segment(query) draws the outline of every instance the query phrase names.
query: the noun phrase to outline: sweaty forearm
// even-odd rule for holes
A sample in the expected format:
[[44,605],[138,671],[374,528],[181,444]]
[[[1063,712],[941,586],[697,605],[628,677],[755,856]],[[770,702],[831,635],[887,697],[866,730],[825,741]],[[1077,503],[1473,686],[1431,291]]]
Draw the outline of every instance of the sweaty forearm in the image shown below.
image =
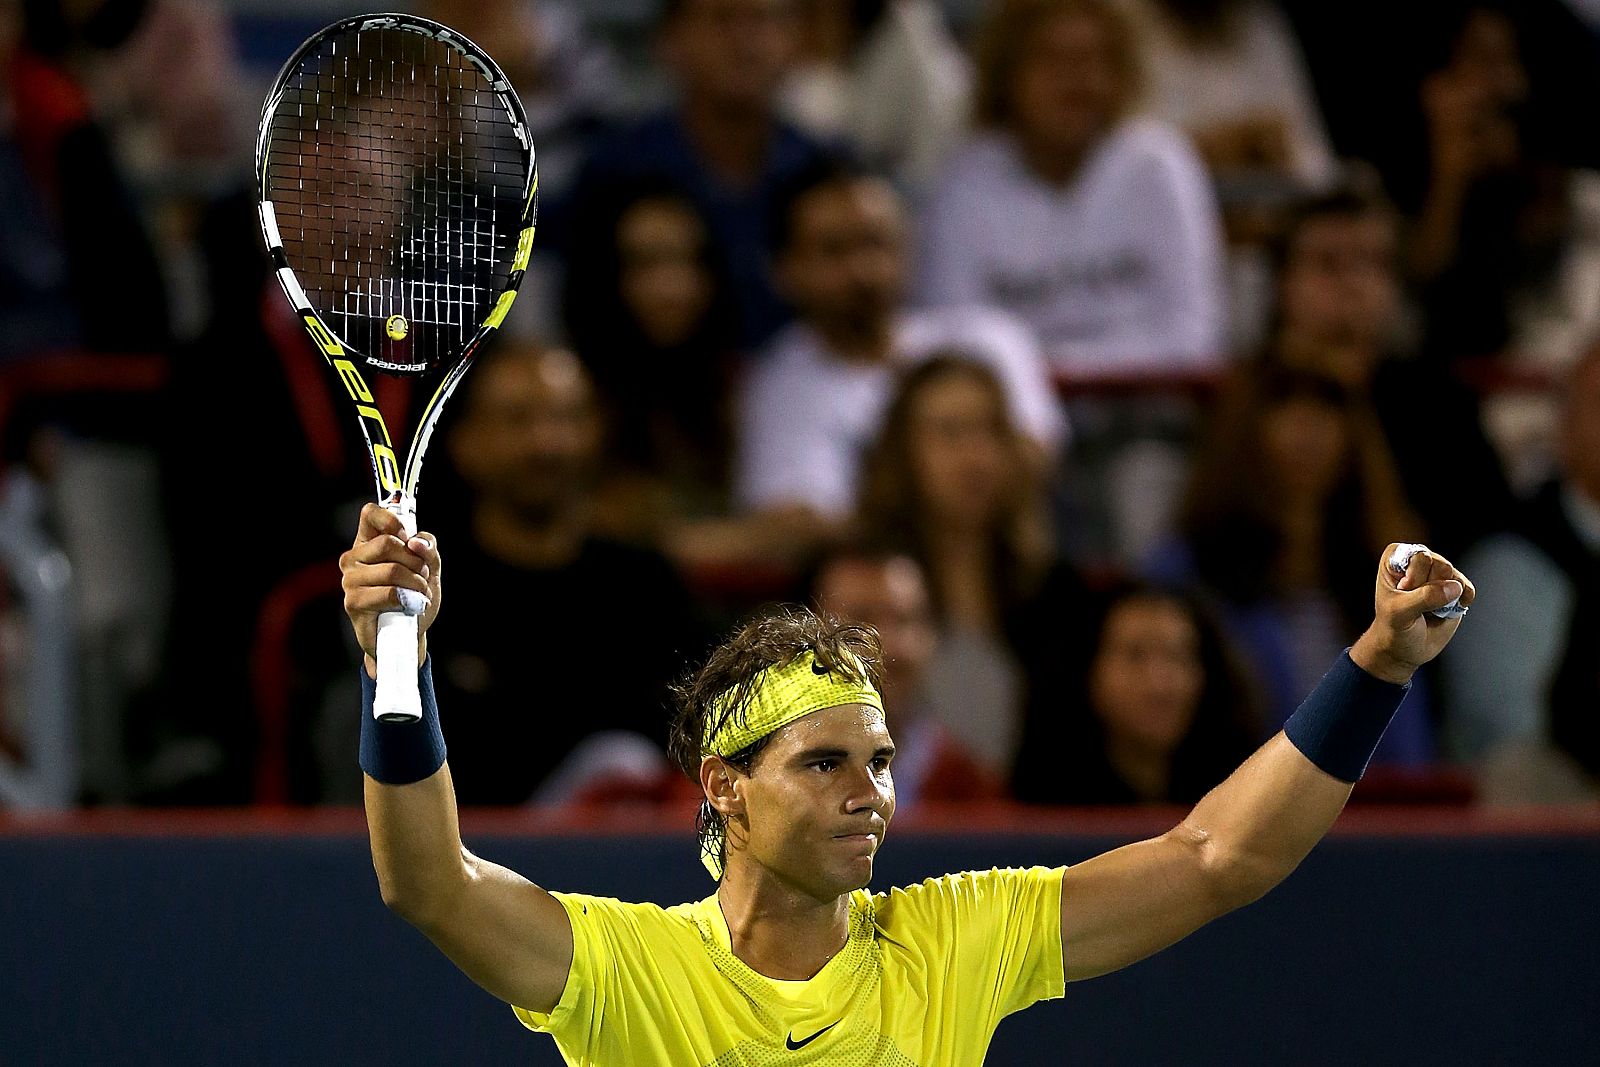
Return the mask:
[[1189,833],[1202,836],[1210,847],[1223,898],[1237,907],[1258,898],[1289,874],[1333,825],[1354,787],[1320,770],[1280,732],[1268,741],[1218,787],[1204,797],[1183,821]]
[[367,775],[364,780],[364,797],[374,866],[385,903],[411,921],[422,925],[433,912],[446,907],[465,882],[467,874],[459,832],[456,804],[448,764],[426,779],[402,785],[386,785]]
[[1358,645],[1351,655],[1341,656],[1280,732],[1194,808],[1185,825],[1204,834],[1219,861],[1215,868],[1227,883],[1228,895],[1249,900],[1261,895],[1292,871],[1335,821],[1407,691],[1402,678],[1410,675]]

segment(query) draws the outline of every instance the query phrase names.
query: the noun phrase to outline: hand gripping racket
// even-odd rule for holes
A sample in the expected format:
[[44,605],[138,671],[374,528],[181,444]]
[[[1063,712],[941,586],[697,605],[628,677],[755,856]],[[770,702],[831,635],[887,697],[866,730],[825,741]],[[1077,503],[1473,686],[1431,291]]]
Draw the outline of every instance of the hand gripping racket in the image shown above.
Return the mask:
[[[537,180],[534,153],[521,103],[495,62],[472,42],[443,24],[388,12],[343,19],[313,35],[289,59],[264,102],[256,148],[260,224],[283,290],[353,406],[368,449],[379,502],[397,514],[412,534],[420,465],[443,405],[465,372],[478,345],[503,322],[527,267],[536,222]],[[376,717],[385,720],[415,720],[421,713],[414,666],[422,598],[403,590],[402,611],[384,613],[378,623]],[[402,468],[362,367],[397,375],[438,374],[441,379],[420,417]]]

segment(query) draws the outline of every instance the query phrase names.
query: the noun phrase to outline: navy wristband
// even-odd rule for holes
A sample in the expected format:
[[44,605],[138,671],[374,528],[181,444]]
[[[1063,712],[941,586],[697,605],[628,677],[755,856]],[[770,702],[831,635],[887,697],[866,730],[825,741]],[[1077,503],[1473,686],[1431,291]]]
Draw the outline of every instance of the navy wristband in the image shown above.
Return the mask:
[[1410,684],[1396,685],[1377,678],[1354,664],[1347,648],[1313,691],[1286,722],[1283,729],[1289,740],[1315,765],[1333,777],[1352,784],[1361,778],[1392,718],[1410,690]]
[[362,698],[359,759],[362,770],[373,779],[388,785],[401,785],[423,780],[434,774],[445,761],[446,753],[432,680],[430,654],[418,670],[418,682],[421,700],[421,718],[414,722],[387,722],[376,719],[374,715],[376,684],[364,667],[359,668]]

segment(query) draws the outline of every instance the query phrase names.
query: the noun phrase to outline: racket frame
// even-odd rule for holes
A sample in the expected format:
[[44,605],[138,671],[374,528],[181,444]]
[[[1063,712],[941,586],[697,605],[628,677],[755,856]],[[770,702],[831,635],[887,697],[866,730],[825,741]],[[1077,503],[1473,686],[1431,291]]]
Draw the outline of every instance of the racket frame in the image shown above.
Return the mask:
[[[527,270],[537,220],[538,178],[535,155],[523,106],[502,70],[484,50],[449,26],[413,15],[388,11],[340,19],[309,37],[285,62],[264,101],[255,150],[259,223],[277,280],[312,341],[337,376],[360,424],[379,503],[400,517],[408,538],[416,532],[415,513],[422,461],[444,405],[462,379],[482,342],[504,322]],[[507,113],[514,134],[528,156],[514,259],[503,289],[429,399],[420,416],[402,467],[383,416],[358,363],[392,374],[419,375],[433,368],[427,365],[400,365],[382,361],[347,344],[312,304],[287,258],[271,196],[269,165],[272,141],[272,119],[302,61],[331,37],[370,30],[398,30],[416,33],[451,47],[480,72]],[[378,629],[378,693],[373,715],[385,721],[415,721],[421,714],[414,661],[418,642],[417,617],[424,606],[420,598],[404,598],[408,610],[380,614]]]

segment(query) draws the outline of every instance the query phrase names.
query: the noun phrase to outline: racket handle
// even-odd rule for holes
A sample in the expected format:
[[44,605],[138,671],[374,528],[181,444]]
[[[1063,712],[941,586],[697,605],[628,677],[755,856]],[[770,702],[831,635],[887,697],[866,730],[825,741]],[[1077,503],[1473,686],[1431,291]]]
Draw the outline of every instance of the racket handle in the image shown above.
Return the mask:
[[376,689],[373,714],[376,720],[390,722],[411,722],[421,718],[421,705],[417,677],[418,617],[396,611],[381,614],[378,620]]
[[[377,674],[373,715],[377,720],[389,722],[412,722],[421,719],[421,706],[417,675],[417,662],[419,631],[417,616],[402,611],[384,612],[379,616],[376,646]],[[394,499],[384,502],[384,506],[400,518],[408,540],[415,532],[415,502],[409,495],[397,493]]]

